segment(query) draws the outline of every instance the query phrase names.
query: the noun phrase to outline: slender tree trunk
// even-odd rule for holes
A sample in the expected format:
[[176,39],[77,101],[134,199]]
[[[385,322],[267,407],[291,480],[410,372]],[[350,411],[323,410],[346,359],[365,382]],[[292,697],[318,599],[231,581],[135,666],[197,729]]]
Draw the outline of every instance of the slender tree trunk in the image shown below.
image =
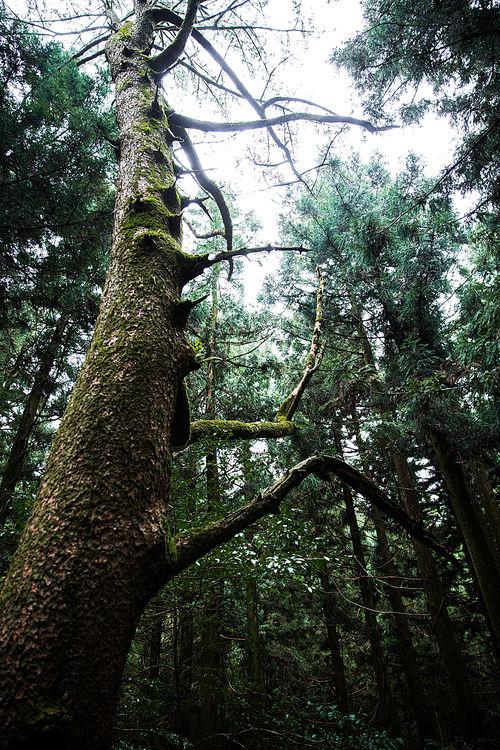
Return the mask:
[[369,636],[374,669],[376,677],[384,725],[386,730],[391,737],[398,737],[399,729],[395,707],[393,701],[383,648],[381,634],[378,624],[369,580],[366,571],[366,564],[351,491],[344,485],[343,493],[358,575],[358,582],[360,589],[364,611],[365,620]]
[[162,602],[156,599],[152,601],[151,614],[151,620],[149,633],[148,654],[148,671],[150,679],[157,679],[160,675],[161,651],[161,645],[163,629],[163,606]]
[[433,432],[430,437],[435,452],[448,489],[454,513],[465,540],[478,581],[489,617],[492,629],[492,636],[496,640],[497,650],[500,650],[500,574],[497,567],[496,555],[493,556],[488,541],[485,537],[472,499],[469,492],[460,466],[454,461],[451,446],[444,434]]
[[344,663],[342,657],[335,619],[335,606],[333,597],[331,591],[329,577],[326,572],[320,571],[318,574],[323,592],[323,610],[326,624],[331,661],[332,671],[332,678],[337,706],[342,713],[347,714],[349,710],[347,689],[345,678]]
[[[176,560],[165,516],[171,466],[170,443],[177,439],[171,430],[177,393],[186,374],[197,366],[185,329],[186,312],[180,303],[182,286],[189,277],[189,259],[180,251],[180,206],[172,163],[170,131],[145,54],[151,46],[153,24],[144,1],[136,2],[136,18],[109,40],[107,51],[115,84],[120,151],[118,187],[109,271],[94,336],[53,445],[38,495],[2,591],[0,674],[10,676],[0,684],[0,747],[21,750],[49,746],[71,750],[98,750],[109,747],[115,707],[125,660],[136,625],[145,605],[170,576]],[[184,432],[185,417],[176,414],[175,433]]]
[[423,744],[428,740],[437,740],[438,736],[427,702],[413,645],[412,637],[407,618],[398,580],[398,574],[390,551],[382,515],[379,509],[372,505],[371,511],[374,522],[383,565],[384,574],[389,579],[387,589],[388,596],[391,606],[396,627],[403,665],[420,738]]
[[48,396],[50,392],[50,384],[49,375],[60,348],[70,317],[70,313],[64,313],[58,318],[52,337],[40,359],[39,368],[36,374],[8,456],[0,487],[0,526],[4,525],[7,515],[9,502],[14,492],[21,473],[29,442],[35,422],[40,404],[44,395]]
[[[216,579],[202,615],[202,641],[200,661],[199,702],[199,711],[195,734],[195,743],[205,740],[201,745],[204,750],[220,750],[224,744],[221,738],[211,736],[221,733],[223,690],[223,659],[221,647],[221,634],[224,593],[224,580]],[[207,371],[207,388],[206,409],[207,419],[216,419],[215,391],[216,387],[215,356],[215,341],[218,311],[218,266],[212,268],[212,305],[210,314],[207,347],[208,366]],[[206,476],[207,504],[209,512],[219,508],[221,500],[217,450],[213,449],[206,456]]]
[[[412,538],[412,543],[414,547],[427,599],[429,614],[447,675],[459,725],[466,741],[474,741],[482,736],[481,726],[476,705],[448,611],[444,594],[436,567],[430,551],[418,541]],[[412,475],[405,456],[397,451],[393,451],[393,458],[408,514],[416,520],[421,521],[421,515],[417,493],[414,488]]]
[[496,558],[498,559],[500,555],[500,506],[493,490],[484,464],[477,458],[469,459],[469,465],[471,469],[475,486],[480,496],[482,504],[488,525],[493,538]]
[[246,590],[247,596],[247,637],[248,659],[248,676],[250,684],[250,695],[249,700],[250,704],[260,708],[264,699],[263,686],[263,677],[261,665],[258,608],[258,597],[257,584],[255,578],[251,577],[247,582]]
[[185,740],[192,740],[193,734],[193,702],[192,689],[193,667],[193,642],[194,622],[193,613],[191,609],[183,616],[181,622],[177,624],[174,642],[174,667],[176,691],[176,710],[175,725],[179,740],[179,746],[184,747]]
[[199,688],[199,711],[197,724],[195,732],[195,743],[199,742],[204,750],[221,750],[224,746],[223,738],[210,736],[220,734],[224,700],[222,689],[223,659],[221,647],[221,620],[223,613],[223,585],[217,580],[215,590],[211,595],[203,613],[201,653],[199,664],[200,675]]

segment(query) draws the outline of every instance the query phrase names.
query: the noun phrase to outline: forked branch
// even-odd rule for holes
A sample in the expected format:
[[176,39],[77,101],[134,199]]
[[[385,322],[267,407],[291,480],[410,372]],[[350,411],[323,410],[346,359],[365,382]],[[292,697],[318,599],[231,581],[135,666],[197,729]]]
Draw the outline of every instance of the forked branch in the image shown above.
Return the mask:
[[234,420],[201,420],[191,423],[191,435],[189,443],[193,443],[203,438],[216,437],[228,439],[253,439],[266,438],[270,439],[291,436],[298,428],[291,420],[298,407],[303,394],[312,376],[320,366],[323,350],[319,345],[319,339],[321,331],[324,284],[321,274],[318,268],[319,285],[316,300],[316,314],[310,351],[304,373],[299,383],[280,406],[274,420],[248,423]]

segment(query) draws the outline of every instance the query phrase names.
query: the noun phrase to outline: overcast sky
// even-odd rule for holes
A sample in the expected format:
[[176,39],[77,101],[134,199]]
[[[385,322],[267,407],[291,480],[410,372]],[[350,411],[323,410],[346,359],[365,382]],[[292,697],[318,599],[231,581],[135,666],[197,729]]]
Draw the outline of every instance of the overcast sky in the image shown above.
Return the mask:
[[[353,91],[348,77],[335,70],[328,62],[332,49],[360,29],[363,24],[360,6],[356,0],[302,0],[302,11],[307,27],[315,29],[305,50],[300,34],[292,35],[288,61],[277,68],[274,78],[281,79],[288,94],[314,101],[340,114],[364,118],[358,95]],[[428,176],[436,176],[451,161],[453,152],[452,132],[446,121],[428,117],[420,125],[373,135],[353,125],[339,142],[334,153],[342,158],[348,156],[351,150],[359,151],[366,162],[375,150],[382,153],[391,171],[396,172],[410,150],[422,155],[426,163]],[[217,145],[200,151],[204,167],[216,182],[230,183],[240,197],[239,204],[243,211],[255,210],[264,226],[258,241],[274,243],[278,242],[277,218],[281,209],[283,190],[263,191],[263,184],[258,182],[257,174],[242,158],[242,154],[255,148],[255,132],[231,138],[221,137]],[[319,148],[326,143],[325,128],[308,124],[300,127],[296,154],[299,171],[312,167],[316,162]],[[281,29],[293,27],[296,0],[269,0],[267,7],[268,19],[262,19],[265,23]],[[194,98],[168,102],[184,114],[200,119],[221,119],[221,113]],[[220,52],[227,55],[227,60],[256,98],[262,95],[262,80],[252,80],[236,52],[219,48]],[[275,53],[277,62],[281,56],[279,36],[262,33],[261,38],[267,52]],[[255,114],[249,105],[238,110],[238,119],[255,119]],[[53,7],[66,7],[64,0],[49,0],[48,5]],[[15,0],[15,11],[22,13],[23,0]],[[281,170],[284,179],[291,179],[291,172],[286,168]],[[91,6],[92,0],[85,3],[84,13]],[[71,37],[59,37],[61,42],[67,42]],[[170,83],[167,78],[165,86],[168,95]],[[212,40],[214,35],[207,31],[207,36]],[[219,39],[215,44],[220,47],[223,41]],[[177,89],[174,97],[182,96]],[[90,41],[87,34],[83,41]]]

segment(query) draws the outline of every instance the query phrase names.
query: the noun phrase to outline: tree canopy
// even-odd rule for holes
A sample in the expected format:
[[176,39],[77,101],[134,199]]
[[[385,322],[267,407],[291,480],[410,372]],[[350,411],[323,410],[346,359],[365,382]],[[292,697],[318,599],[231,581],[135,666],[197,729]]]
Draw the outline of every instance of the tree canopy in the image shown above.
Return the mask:
[[[202,747],[206,750],[311,748],[494,747],[498,737],[499,590],[497,257],[495,183],[497,170],[479,84],[479,60],[494,42],[493,6],[420,3],[420,21],[406,4],[365,6],[371,26],[334,58],[350,65],[363,91],[369,91],[363,70],[352,63],[362,46],[373,77],[368,121],[344,115],[275,87],[273,65],[286,64],[267,40],[274,37],[261,4],[190,0],[178,6],[134,0],[133,9],[107,3],[32,22],[45,35],[62,21],[77,34],[79,47],[65,53],[4,12],[0,112],[6,135],[0,154],[3,187],[1,339],[2,344],[3,518],[2,552],[9,565],[0,594],[0,747],[8,750]],[[420,159],[413,153],[393,176],[378,153],[367,163],[334,150],[339,124],[374,132],[388,129],[385,90],[396,102],[402,85],[434,84],[442,111],[452,111],[461,133],[474,140],[445,178],[425,177]],[[194,134],[247,132],[264,134],[253,160],[293,176],[283,207],[281,245],[253,244],[259,217],[235,210],[229,191],[215,179]],[[297,121],[324,127],[327,141],[311,174],[296,169]],[[248,257],[279,251],[280,262],[251,308],[244,299]],[[486,201],[472,224],[462,222],[454,211],[449,189],[480,184]],[[178,102],[188,90],[215,98],[221,117],[181,114]],[[258,79],[259,97],[228,62],[234,48]],[[403,67],[417,22],[428,29],[409,72]],[[284,32],[285,45],[304,29],[298,8],[295,25]],[[105,55],[109,71],[77,71]],[[491,149],[471,175],[479,139]],[[403,117],[416,117],[424,108],[403,106]],[[464,91],[439,93],[456,78]],[[458,47],[464,52],[456,68],[448,61]],[[405,31],[394,46],[393,24]],[[474,50],[467,30],[478,28]]]

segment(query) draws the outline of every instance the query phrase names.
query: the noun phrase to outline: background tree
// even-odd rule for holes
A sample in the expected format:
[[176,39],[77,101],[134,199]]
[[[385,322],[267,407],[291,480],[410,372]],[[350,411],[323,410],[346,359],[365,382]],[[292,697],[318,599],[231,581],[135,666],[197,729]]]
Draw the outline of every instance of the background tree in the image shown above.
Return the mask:
[[[20,477],[30,480],[39,472],[53,433],[52,423],[60,417],[95,320],[106,269],[113,196],[111,181],[113,158],[106,140],[112,132],[112,120],[105,106],[106,82],[81,74],[56,45],[44,45],[20,23],[9,22],[3,5],[1,9],[2,43],[0,58],[2,82],[2,145],[0,161],[2,201],[0,225],[1,261],[1,338],[3,473],[0,494],[0,524],[5,522],[8,506]],[[32,457],[28,463],[24,460],[29,449]]]

